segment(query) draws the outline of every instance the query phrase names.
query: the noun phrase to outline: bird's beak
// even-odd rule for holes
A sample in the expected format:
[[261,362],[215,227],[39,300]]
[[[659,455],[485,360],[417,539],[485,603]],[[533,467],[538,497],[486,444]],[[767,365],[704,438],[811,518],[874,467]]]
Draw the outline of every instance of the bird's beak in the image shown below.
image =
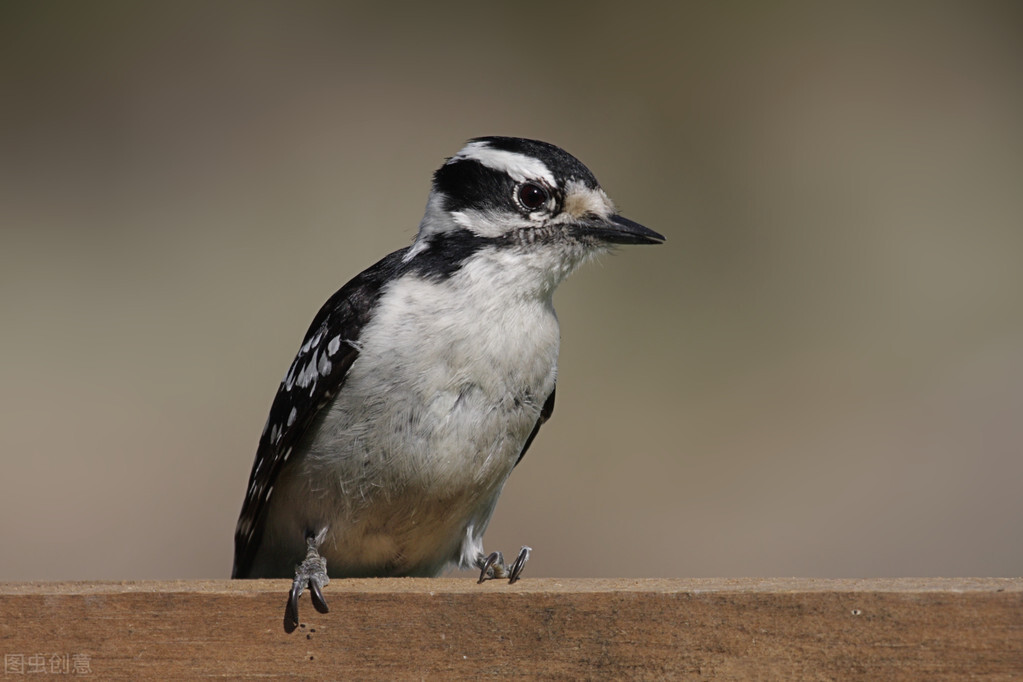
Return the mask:
[[614,214],[605,218],[582,221],[577,225],[582,233],[611,244],[659,244],[665,241],[664,236],[618,214]]

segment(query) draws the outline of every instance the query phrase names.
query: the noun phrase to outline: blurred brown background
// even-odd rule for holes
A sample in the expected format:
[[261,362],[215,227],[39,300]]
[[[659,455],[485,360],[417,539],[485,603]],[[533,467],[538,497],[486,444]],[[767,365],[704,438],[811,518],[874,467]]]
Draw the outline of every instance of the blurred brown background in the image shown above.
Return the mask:
[[533,576],[849,576],[1020,575],[1023,565],[1023,14],[1013,2],[832,4],[592,2],[572,4],[523,1],[498,8],[470,2],[404,6],[328,3],[3,3],[0,17],[0,580],[225,577],[230,571],[233,529],[266,410],[312,316],[326,298],[359,270],[412,240],[434,169],[473,135],[533,136],[561,145],[586,162],[628,216],[668,235],[666,246],[626,249],[578,272],[557,294],[563,340],[557,411],[506,488],[486,541],[489,548],[534,548]]

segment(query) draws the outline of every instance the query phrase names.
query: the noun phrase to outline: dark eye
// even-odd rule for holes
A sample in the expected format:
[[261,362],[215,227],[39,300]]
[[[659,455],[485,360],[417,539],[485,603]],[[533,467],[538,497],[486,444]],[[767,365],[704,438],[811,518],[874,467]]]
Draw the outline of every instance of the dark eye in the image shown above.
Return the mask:
[[549,196],[547,190],[543,187],[539,185],[531,183],[524,183],[518,188],[517,197],[520,204],[528,210],[532,211],[538,209],[548,202]]

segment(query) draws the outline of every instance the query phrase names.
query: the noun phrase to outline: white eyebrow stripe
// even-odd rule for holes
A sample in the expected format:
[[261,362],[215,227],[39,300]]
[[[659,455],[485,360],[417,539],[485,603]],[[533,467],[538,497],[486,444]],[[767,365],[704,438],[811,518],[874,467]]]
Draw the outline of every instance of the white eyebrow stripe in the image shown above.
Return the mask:
[[485,142],[470,142],[449,160],[449,164],[463,159],[474,160],[491,169],[504,172],[518,182],[523,182],[531,180],[542,180],[550,187],[556,187],[556,182],[554,176],[544,163],[536,158],[514,152],[492,148]]

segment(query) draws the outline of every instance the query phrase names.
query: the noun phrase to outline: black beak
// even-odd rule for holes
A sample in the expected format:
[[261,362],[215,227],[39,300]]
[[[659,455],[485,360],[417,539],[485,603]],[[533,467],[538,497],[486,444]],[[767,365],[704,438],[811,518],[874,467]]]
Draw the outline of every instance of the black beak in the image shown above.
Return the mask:
[[604,219],[590,220],[579,223],[579,227],[582,233],[608,243],[615,244],[659,244],[666,241],[664,236],[637,223],[616,214]]

